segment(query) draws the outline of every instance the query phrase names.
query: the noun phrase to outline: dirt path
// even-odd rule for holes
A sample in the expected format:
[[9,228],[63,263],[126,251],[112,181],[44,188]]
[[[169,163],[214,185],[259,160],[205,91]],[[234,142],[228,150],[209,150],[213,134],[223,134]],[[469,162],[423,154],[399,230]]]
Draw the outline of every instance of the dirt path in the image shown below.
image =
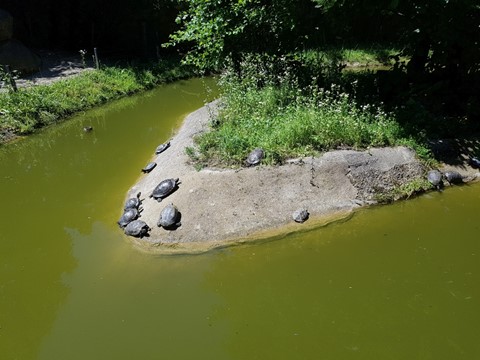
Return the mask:
[[39,50],[38,53],[42,62],[40,71],[16,80],[17,87],[25,87],[35,85],[47,85],[60,80],[77,75],[85,71],[91,70],[94,68],[87,66],[83,66],[80,54],[76,54],[43,50]]
[[[130,190],[127,197],[133,197],[140,191],[144,199],[141,217],[152,229],[148,237],[140,239],[130,238],[135,245],[146,251],[154,253],[192,253],[205,251],[214,248],[270,237],[317,226],[347,216],[356,208],[374,202],[375,195],[424,175],[425,169],[416,158],[413,151],[404,147],[373,149],[366,151],[341,150],[328,152],[319,157],[294,159],[281,166],[260,166],[235,170],[215,169],[204,169],[198,172],[188,163],[189,159],[185,152],[185,147],[193,145],[193,136],[207,129],[211,111],[216,105],[211,103],[210,108],[204,107],[194,112],[187,117],[177,135],[171,139],[171,148],[151,159],[159,164],[151,173],[144,175]],[[156,226],[161,211],[168,203],[173,203],[181,213],[181,226],[174,230],[166,230]],[[159,182],[169,178],[179,178],[181,183],[176,191],[161,202],[148,197]],[[310,212],[310,219],[301,225],[293,221],[292,214],[295,210],[304,208]],[[461,173],[472,176],[472,169],[463,169]]]

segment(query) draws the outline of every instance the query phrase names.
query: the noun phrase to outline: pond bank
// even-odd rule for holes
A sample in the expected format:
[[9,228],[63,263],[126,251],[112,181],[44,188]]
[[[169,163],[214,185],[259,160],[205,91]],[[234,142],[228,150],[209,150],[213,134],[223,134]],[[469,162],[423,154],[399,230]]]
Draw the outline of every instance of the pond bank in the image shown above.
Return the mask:
[[[338,150],[327,152],[318,157],[293,159],[281,166],[264,166],[236,169],[208,169],[196,170],[185,153],[185,148],[194,145],[192,137],[208,129],[208,124],[216,107],[215,101],[187,116],[179,131],[171,140],[171,148],[151,159],[159,165],[150,173],[143,175],[129,191],[127,197],[134,197],[139,191],[143,200],[141,217],[152,229],[149,236],[141,239],[129,238],[142,250],[153,253],[195,253],[254,240],[259,240],[316,227],[349,216],[355,209],[375,202],[376,196],[424,175],[426,168],[417,160],[414,151],[404,147],[370,149],[366,151]],[[176,205],[181,213],[181,226],[172,232],[156,226],[161,210],[169,203]],[[158,183],[166,178],[180,178],[179,188],[160,203],[149,196]],[[294,223],[291,213],[300,208],[308,209],[311,218],[302,224]],[[473,169],[460,169],[461,174],[474,178],[476,173]]]

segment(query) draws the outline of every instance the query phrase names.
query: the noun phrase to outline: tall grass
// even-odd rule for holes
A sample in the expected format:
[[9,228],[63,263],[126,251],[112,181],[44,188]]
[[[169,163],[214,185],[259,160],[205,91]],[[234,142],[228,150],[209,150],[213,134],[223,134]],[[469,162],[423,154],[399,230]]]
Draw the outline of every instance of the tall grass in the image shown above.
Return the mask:
[[197,139],[198,146],[204,161],[211,162],[225,162],[229,164],[240,164],[251,149],[258,147],[264,148],[270,163],[282,162],[285,158],[310,155],[317,152],[337,148],[364,148],[370,146],[386,146],[395,144],[402,136],[401,128],[388,114],[377,108],[359,107],[347,94],[336,91],[335,86],[329,90],[322,90],[308,97],[284,86],[279,88],[270,86],[246,92],[236,91],[226,94],[224,98],[224,107],[219,116],[217,126]]
[[[206,164],[219,164],[240,165],[252,149],[259,147],[264,148],[267,163],[281,163],[287,158],[312,155],[322,151],[339,148],[363,149],[372,146],[389,146],[400,144],[421,148],[421,146],[405,134],[392,113],[386,112],[380,104],[358,104],[353,95],[349,94],[342,90],[342,86],[335,84],[332,80],[341,78],[341,68],[336,67],[334,62],[330,67],[321,66],[313,70],[304,70],[304,62],[300,65],[287,59],[283,67],[277,63],[271,65],[269,60],[254,57],[241,64],[241,71],[227,71],[223,76],[221,84],[223,89],[223,105],[217,119],[213,121],[211,131],[200,135],[196,140],[198,152],[195,156],[196,161]],[[306,79],[311,80],[309,85],[305,84]],[[306,76],[309,72],[316,76]]]

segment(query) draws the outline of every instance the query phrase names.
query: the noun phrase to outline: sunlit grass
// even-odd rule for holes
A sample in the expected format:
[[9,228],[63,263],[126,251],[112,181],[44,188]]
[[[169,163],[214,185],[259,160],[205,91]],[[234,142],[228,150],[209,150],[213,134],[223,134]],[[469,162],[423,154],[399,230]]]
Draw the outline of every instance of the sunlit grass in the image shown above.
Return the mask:
[[405,61],[405,58],[401,56],[401,49],[393,47],[379,46],[370,46],[366,47],[358,46],[354,47],[331,47],[323,49],[313,49],[304,51],[299,54],[306,63],[319,62],[326,64],[337,62],[350,66],[375,67],[393,65],[394,59],[398,56]]
[[307,97],[301,92],[285,85],[280,87],[267,86],[261,89],[253,89],[243,90],[239,87],[231,86],[225,94],[223,108],[211,131],[197,138],[199,154],[197,160],[207,163],[241,164],[250,150],[259,147],[265,149],[267,163],[278,163],[293,157],[313,155],[323,151],[338,148],[362,149],[372,146],[390,146],[400,144],[415,146],[415,142],[405,137],[401,128],[392,115],[377,107],[366,105],[360,106],[347,94],[334,85],[329,89],[310,93]]
[[28,134],[36,129],[59,121],[75,113],[107,102],[125,96],[149,89],[160,84],[195,75],[192,69],[185,67],[174,61],[164,61],[144,67],[104,67],[99,70],[87,71],[74,77],[58,81],[48,85],[41,85],[18,89],[17,93],[12,91],[0,93],[0,136],[4,131],[16,134]]

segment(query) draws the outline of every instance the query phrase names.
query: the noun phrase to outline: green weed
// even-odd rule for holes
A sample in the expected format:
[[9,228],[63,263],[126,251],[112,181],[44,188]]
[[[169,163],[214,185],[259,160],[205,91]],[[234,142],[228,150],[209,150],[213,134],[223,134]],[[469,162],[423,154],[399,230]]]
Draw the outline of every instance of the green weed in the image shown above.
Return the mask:
[[367,105],[360,106],[347,94],[342,92],[335,84],[327,90],[314,90],[307,94],[286,84],[278,87],[268,86],[258,89],[237,87],[230,85],[224,97],[224,107],[213,130],[196,139],[202,161],[213,162],[222,161],[227,164],[241,164],[248,152],[257,147],[264,148],[266,155],[266,163],[278,163],[292,157],[312,155],[318,152],[338,148],[366,148],[370,146],[388,146],[398,144],[403,137],[402,130],[391,114],[384,112],[381,108]]
[[395,188],[391,191],[387,193],[379,194],[374,199],[380,203],[389,203],[401,199],[407,199],[411,197],[424,192],[433,188],[426,178],[417,178],[405,184],[399,186]]

